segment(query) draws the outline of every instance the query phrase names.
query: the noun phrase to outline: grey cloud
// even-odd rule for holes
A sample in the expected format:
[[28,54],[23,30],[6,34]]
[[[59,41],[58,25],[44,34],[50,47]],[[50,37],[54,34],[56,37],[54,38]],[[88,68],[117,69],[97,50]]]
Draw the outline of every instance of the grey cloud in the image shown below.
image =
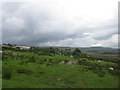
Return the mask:
[[117,20],[109,20],[111,21],[107,21],[107,23],[102,23],[104,24],[98,27],[93,30],[94,32],[93,31],[93,36],[92,37],[97,40],[106,40],[110,38],[115,34],[118,34],[118,27]]
[[2,8],[6,10],[7,12],[11,13],[17,10],[22,3],[12,2],[6,2],[8,3],[2,2]]
[[0,2],[0,44],[2,44],[2,4]]
[[[63,39],[69,37],[69,36],[68,32],[65,32],[66,29],[70,29],[68,27],[66,28],[65,24],[67,23],[59,21],[54,21],[54,17],[51,17],[53,16],[49,14],[51,13],[46,13],[45,11],[43,12],[37,12],[41,10],[39,10],[35,12],[34,10],[34,14],[33,16],[32,11],[28,11],[24,10],[24,7],[21,11],[21,8],[20,11],[15,11],[17,12],[12,15],[15,16],[9,19],[9,17],[6,17],[5,21],[3,21],[3,41],[12,43],[14,42],[19,43],[24,43],[28,44],[32,43],[36,44],[40,42],[54,41]],[[15,37],[17,36],[19,37],[24,36],[24,42],[23,40],[19,40],[19,39]],[[22,21],[21,22],[23,21],[24,22],[23,25],[21,25],[20,27],[18,22]],[[18,25],[14,25],[17,23]],[[5,10],[7,9],[5,8],[4,8]],[[29,8],[28,6],[27,8]],[[17,10],[19,10],[18,8]],[[11,23],[10,21],[11,19]],[[22,15],[23,14],[25,15]],[[52,23],[53,22],[55,23]],[[10,38],[7,38],[8,37]],[[11,39],[13,40],[10,40]]]
[[[4,12],[3,13],[3,19],[2,24],[3,22],[3,34],[2,32],[3,39],[3,43],[13,43],[18,44],[37,45],[59,45],[57,44],[64,46],[64,45],[71,46],[80,46],[84,45],[85,46],[89,46],[93,43],[94,44],[102,40],[107,40],[113,35],[117,33],[116,28],[116,24],[114,24],[111,22],[104,25],[99,26],[101,27],[97,27],[91,28],[93,27],[87,27],[87,24],[83,26],[81,25],[77,26],[71,21],[62,17],[57,13],[57,9],[55,10],[49,6],[40,4],[24,3],[4,3],[2,8]],[[91,33],[91,35],[86,35],[83,33]],[[101,34],[104,32],[106,32],[105,34]]]

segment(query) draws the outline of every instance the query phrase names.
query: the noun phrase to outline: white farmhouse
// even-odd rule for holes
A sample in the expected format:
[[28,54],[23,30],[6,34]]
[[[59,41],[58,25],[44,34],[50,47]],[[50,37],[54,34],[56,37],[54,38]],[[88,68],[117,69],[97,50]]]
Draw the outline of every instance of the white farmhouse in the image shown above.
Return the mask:
[[18,47],[22,50],[29,50],[31,48],[28,46],[15,46],[16,49]]
[[29,50],[31,48],[27,46],[23,46],[19,48],[22,49]]
[[4,52],[0,51],[0,55],[1,54]]

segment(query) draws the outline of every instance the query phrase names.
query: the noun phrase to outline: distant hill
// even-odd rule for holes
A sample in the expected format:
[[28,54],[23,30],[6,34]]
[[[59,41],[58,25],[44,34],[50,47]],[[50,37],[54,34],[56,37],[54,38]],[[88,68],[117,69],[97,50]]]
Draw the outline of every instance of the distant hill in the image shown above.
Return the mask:
[[117,48],[103,47],[59,47],[59,49],[69,49],[74,50],[75,48],[79,48],[82,52],[91,53],[104,53],[109,54],[114,53],[118,53],[118,49]]
[[98,53],[108,53],[106,54],[113,53],[118,53],[118,49],[114,48],[104,47],[90,47],[88,48],[81,48],[80,47],[81,51],[85,52]]

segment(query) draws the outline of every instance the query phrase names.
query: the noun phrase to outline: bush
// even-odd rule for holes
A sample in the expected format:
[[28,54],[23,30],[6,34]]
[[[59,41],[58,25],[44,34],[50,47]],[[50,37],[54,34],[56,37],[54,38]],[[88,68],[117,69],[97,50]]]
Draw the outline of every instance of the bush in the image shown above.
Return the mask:
[[12,70],[9,68],[3,68],[2,73],[2,78],[5,79],[10,79],[12,75]]
[[45,63],[45,59],[41,59],[43,60],[37,60],[36,62],[37,64],[41,64]]
[[25,61],[22,61],[17,64],[20,64],[21,65],[25,63]]
[[120,71],[118,70],[108,70],[108,71],[111,75],[118,76],[120,75]]
[[33,56],[29,58],[29,62],[35,62],[35,60],[34,56]]
[[46,63],[47,66],[54,66],[56,64],[52,63]]
[[104,70],[94,70],[93,72],[97,74],[99,77],[104,77],[106,73]]
[[17,63],[21,65],[29,63],[29,60],[23,60],[20,62]]
[[17,71],[17,73],[25,74],[29,74],[28,75],[32,73],[33,72],[29,69],[25,68],[18,68]]
[[45,71],[42,67],[38,66],[37,66],[36,70],[38,75],[40,74],[44,74],[45,72]]

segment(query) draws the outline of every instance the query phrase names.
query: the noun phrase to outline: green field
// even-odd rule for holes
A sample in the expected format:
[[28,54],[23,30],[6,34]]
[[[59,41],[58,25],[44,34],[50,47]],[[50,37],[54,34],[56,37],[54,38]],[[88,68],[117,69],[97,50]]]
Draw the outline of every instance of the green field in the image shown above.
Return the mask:
[[[3,70],[2,77],[2,87],[5,88],[117,88],[118,86],[118,74],[120,74],[120,71],[118,66],[117,63],[111,62],[109,61],[89,58],[85,55],[82,56],[82,53],[76,54],[79,56],[76,56],[70,57],[71,53],[74,53],[71,51],[67,52],[67,51],[63,51],[57,50],[53,48],[48,48],[42,49],[44,48],[37,49],[39,48],[34,48],[29,51],[25,50],[14,49],[8,48],[3,48],[3,55],[2,66]],[[64,53],[61,55],[56,53],[55,50]],[[114,70],[111,70],[110,67],[114,68]],[[66,52],[68,53],[66,54],[65,54]]]

